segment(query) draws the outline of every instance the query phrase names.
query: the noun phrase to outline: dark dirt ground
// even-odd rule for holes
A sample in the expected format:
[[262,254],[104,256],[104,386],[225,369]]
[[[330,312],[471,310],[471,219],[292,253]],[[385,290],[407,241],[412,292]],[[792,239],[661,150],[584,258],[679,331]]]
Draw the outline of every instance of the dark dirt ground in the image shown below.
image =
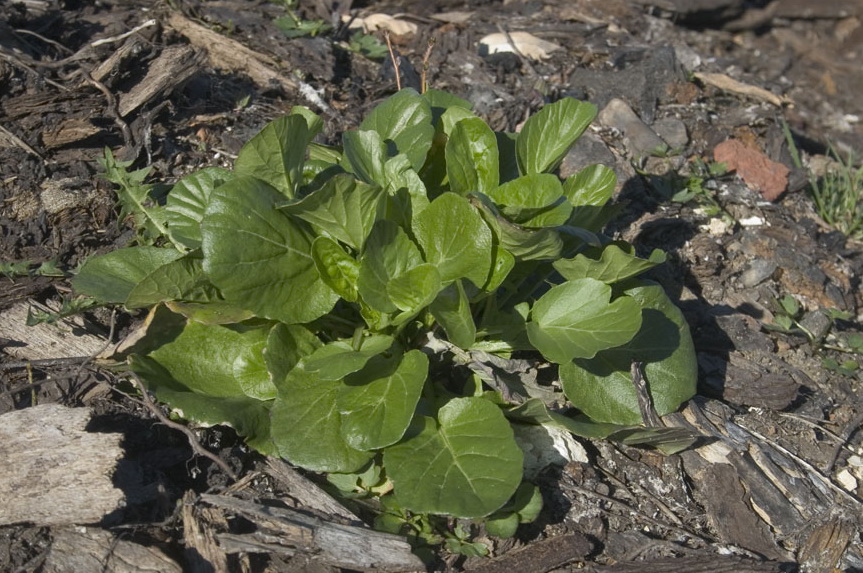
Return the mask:
[[[418,70],[428,37],[437,38],[428,69],[431,86],[468,98],[494,129],[512,129],[546,102],[568,95],[592,101],[605,111],[561,167],[572,171],[584,163],[605,162],[618,172],[625,215],[610,229],[645,253],[656,247],[669,252],[669,262],[653,275],[678,300],[690,324],[700,358],[699,396],[666,423],[695,429],[709,438],[698,448],[670,457],[618,444],[584,441],[589,462],[549,468],[538,477],[547,505],[538,522],[522,529],[515,540],[491,541],[494,562],[440,554],[433,568],[442,570],[523,571],[863,571],[861,528],[863,485],[863,376],[827,369],[822,360],[862,359],[835,349],[847,335],[861,332],[862,245],[834,231],[816,214],[805,191],[806,174],[794,167],[781,125],[787,122],[802,153],[814,167],[829,148],[863,152],[863,2],[838,0],[754,2],[727,0],[464,0],[335,2],[300,1],[299,15],[333,21],[333,14],[398,13],[418,31],[395,39],[406,74]],[[324,115],[330,143],[396,88],[391,64],[352,53],[338,34],[289,39],[274,24],[285,8],[264,1],[4,0],[0,7],[0,262],[53,262],[70,272],[87,257],[128,243],[133,231],[117,217],[111,187],[97,177],[103,147],[170,182],[203,165],[229,165],[240,146],[264,124],[300,103]],[[11,329],[0,330],[0,414],[50,402],[92,408],[99,431],[119,432],[143,492],[102,527],[113,538],[156,549],[187,570],[210,570],[191,557],[178,503],[185,493],[225,492],[229,480],[213,462],[193,455],[185,436],[158,423],[141,403],[124,395],[112,374],[78,362],[20,367],[22,360],[66,356],[60,343],[46,354],[27,354],[33,343],[24,329]],[[697,200],[675,203],[662,194],[675,172],[693,172],[693,158],[712,160],[714,146],[733,138],[791,168],[782,197],[770,202],[733,174],[711,179],[705,189],[720,214],[712,214]],[[62,528],[22,523],[0,527],[0,571],[63,571]],[[233,494],[248,500],[290,500],[283,483],[225,427],[195,431],[199,440],[244,478]],[[0,277],[0,317],[35,303],[54,304],[70,292],[66,278],[36,275]],[[827,308],[848,312],[821,344],[763,327],[774,320],[773,298],[794,295],[806,310],[801,322],[813,332],[828,329]],[[561,46],[540,62],[511,53],[481,57],[478,40],[500,31],[526,31]],[[232,571],[329,571],[338,569],[300,550],[293,559],[285,553],[233,554],[226,561]],[[192,20],[248,47],[264,70],[232,61],[182,26]],[[787,99],[776,102],[709,85],[705,73],[721,74]],[[210,516],[195,502],[203,526],[217,532],[249,533],[250,520]],[[674,150],[665,157],[646,157],[636,133],[645,126]],[[104,340],[112,319],[107,311],[85,314],[89,331]],[[612,113],[614,97],[626,103],[645,123]],[[121,315],[116,318],[115,342],[141,317]],[[144,565],[110,563],[105,570],[143,570]],[[470,11],[469,17],[448,23],[440,14]],[[117,39],[152,18],[155,23]]]

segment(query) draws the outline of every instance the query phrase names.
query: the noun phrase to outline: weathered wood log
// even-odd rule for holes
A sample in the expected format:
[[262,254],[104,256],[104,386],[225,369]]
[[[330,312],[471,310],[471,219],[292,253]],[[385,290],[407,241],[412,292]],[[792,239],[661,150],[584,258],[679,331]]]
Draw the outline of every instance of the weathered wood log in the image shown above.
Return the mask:
[[46,558],[44,565],[40,570],[44,573],[100,573],[106,571],[114,573],[151,573],[157,571],[161,573],[182,573],[183,568],[156,547],[148,547],[114,537],[110,532],[91,528],[61,528],[53,532],[53,541]]
[[113,486],[111,478],[117,461],[123,454],[120,444],[121,434],[87,433],[85,428],[90,418],[90,410],[82,408],[70,408],[57,404],[47,404],[11,412],[0,416],[0,458],[3,462],[3,474],[0,484],[0,524],[29,523],[40,525],[62,525],[95,523],[120,507],[124,499],[124,493]]
[[409,545],[402,537],[372,530],[368,528],[329,522],[291,509],[267,506],[231,497],[205,494],[200,497],[203,502],[243,516],[257,525],[258,532],[245,535],[215,535],[224,549],[246,552],[257,550],[267,552],[292,553],[293,551],[316,554],[319,559],[328,564],[349,569],[388,572],[426,570],[422,561],[412,553]]
[[507,553],[499,558],[484,562],[477,566],[467,569],[471,573],[511,573],[525,571],[540,573],[559,568],[572,562],[584,561],[592,550],[592,544],[584,535],[577,533],[570,533],[531,543],[523,548]]

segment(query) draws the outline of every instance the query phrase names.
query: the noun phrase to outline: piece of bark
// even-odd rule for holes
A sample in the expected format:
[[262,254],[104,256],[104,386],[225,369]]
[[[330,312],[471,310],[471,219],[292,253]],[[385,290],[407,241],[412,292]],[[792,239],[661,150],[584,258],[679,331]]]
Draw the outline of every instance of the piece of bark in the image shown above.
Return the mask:
[[[286,546],[305,553],[315,553],[320,559],[328,564],[349,569],[393,572],[426,570],[422,561],[411,552],[410,545],[400,536],[375,531],[368,528],[329,522],[291,509],[267,506],[231,497],[205,494],[200,497],[203,502],[241,515],[256,524],[258,531],[244,537],[249,541],[247,545],[238,544],[243,538],[232,534],[224,539],[248,552],[254,545],[268,551],[282,551]],[[221,543],[224,536],[216,535]]]
[[[228,573],[228,563],[226,554],[219,546],[212,531],[205,522],[200,521],[196,513],[195,498],[193,491],[187,491],[183,498],[182,514],[185,548],[184,552],[186,557],[188,568],[191,573]],[[200,508],[210,510],[212,508]]]
[[714,553],[705,551],[701,556],[621,563],[608,566],[592,566],[584,569],[584,573],[778,573],[784,570],[781,563],[775,562],[763,562],[732,556],[718,556]]
[[53,540],[41,571],[45,573],[101,573],[107,571],[113,573],[182,573],[183,568],[156,547],[145,546],[121,539],[117,539],[108,531],[90,528],[63,528],[53,531]]
[[26,325],[28,310],[31,306],[39,310],[51,310],[33,301],[19,303],[0,313],[0,337],[12,341],[3,348],[3,352],[20,360],[39,360],[91,356],[100,352],[105,346],[106,339],[90,332],[94,329],[88,327],[80,316],[65,318],[52,324],[42,323],[31,327]]
[[337,517],[346,524],[358,525],[362,523],[360,519],[327,493],[283,461],[277,458],[268,458],[267,467],[269,472],[289,494],[301,504],[303,509],[331,517]]
[[202,52],[185,45],[168,46],[149,64],[146,75],[127,93],[119,94],[118,109],[120,116],[124,117],[161,94],[167,93],[181,85],[202,67],[204,56]]
[[3,414],[0,418],[0,460],[4,460],[3,478],[0,482],[0,524],[29,523],[40,525],[59,525],[95,523],[120,507],[124,499],[124,493],[113,486],[111,478],[117,462],[123,455],[120,434],[89,433],[84,430],[90,418],[90,410],[83,408],[68,408],[58,404],[47,404]]
[[810,533],[797,554],[802,570],[812,573],[831,573],[839,570],[840,560],[850,543],[858,535],[858,527],[849,519],[840,519],[836,518],[818,525]]
[[280,69],[278,63],[272,58],[254,51],[234,40],[223,36],[205,27],[190,20],[178,12],[170,12],[166,19],[166,24],[188,39],[191,44],[205,51],[210,65],[217,69],[224,69],[248,75],[260,88],[269,89],[276,85],[289,92],[299,89],[297,83]]
[[561,567],[571,562],[585,560],[592,550],[592,544],[585,536],[579,533],[570,533],[562,535],[551,537],[529,544],[523,548],[507,553],[499,558],[481,563],[479,566],[468,568],[469,573],[508,573],[526,571],[540,573]]

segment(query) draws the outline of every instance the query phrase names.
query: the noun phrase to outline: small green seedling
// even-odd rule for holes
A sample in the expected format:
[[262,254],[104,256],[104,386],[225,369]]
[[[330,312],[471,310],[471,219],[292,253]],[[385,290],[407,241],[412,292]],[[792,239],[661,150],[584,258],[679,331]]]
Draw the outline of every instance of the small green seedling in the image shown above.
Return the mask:
[[[653,406],[660,416],[673,411],[695,393],[697,366],[690,333],[682,315],[659,285],[638,276],[665,260],[660,250],[642,260],[629,245],[600,233],[617,208],[609,204],[616,182],[612,169],[592,165],[562,181],[555,170],[596,114],[595,106],[568,98],[548,105],[525,122],[520,134],[495,132],[460,99],[444,92],[402,90],[382,103],[336,147],[315,143],[324,121],[304,107],[272,122],[242,148],[232,170],[205,168],[174,183],[163,206],[149,202],[141,171],[119,175],[120,164],[105,158],[128,208],[152,241],[88,259],[72,282],[75,290],[109,304],[150,311],[143,333],[122,358],[159,398],[196,423],[232,425],[254,448],[312,471],[329,473],[331,482],[355,496],[382,496],[381,524],[404,523],[463,552],[481,552],[450,519],[484,520],[496,534],[511,534],[516,525],[536,517],[539,500],[534,487],[523,485],[523,454],[513,431],[521,425],[556,427],[590,438],[610,438],[677,451],[693,442],[668,428],[643,428],[639,397],[630,374],[632,362],[642,362]],[[515,353],[549,364],[557,373],[558,387],[528,383],[508,372]],[[568,401],[583,413],[577,419],[559,414],[556,405]],[[428,523],[447,522],[446,533]]]

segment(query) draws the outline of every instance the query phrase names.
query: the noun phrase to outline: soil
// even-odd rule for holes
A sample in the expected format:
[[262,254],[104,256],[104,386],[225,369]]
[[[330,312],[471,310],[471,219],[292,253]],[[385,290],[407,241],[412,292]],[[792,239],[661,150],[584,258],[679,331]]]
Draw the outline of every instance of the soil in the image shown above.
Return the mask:
[[[598,121],[563,163],[561,173],[598,161],[616,169],[623,214],[608,231],[633,243],[641,254],[663,248],[670,260],[651,275],[678,301],[690,325],[700,360],[699,394],[665,424],[695,429],[704,437],[696,448],[671,456],[617,443],[583,441],[590,461],[549,467],[538,476],[546,504],[540,519],[510,540],[489,540],[493,560],[435,553],[432,570],[525,571],[863,571],[861,528],[863,485],[863,377],[859,370],[830,368],[829,360],[862,362],[841,343],[863,327],[863,245],[832,228],[818,215],[807,192],[807,167],[817,172],[830,148],[843,153],[863,151],[863,3],[852,1],[513,0],[349,1],[299,1],[298,16],[338,24],[341,15],[397,14],[416,31],[393,36],[405,85],[418,85],[429,38],[436,38],[426,70],[430,86],[465,97],[496,130],[515,130],[528,115],[564,95],[587,99],[602,109]],[[28,272],[0,276],[0,315],[37,303],[56,308],[70,293],[67,277],[37,271],[45,261],[71,272],[89,256],[128,244],[135,235],[129,221],[119,220],[111,185],[98,177],[103,148],[168,183],[204,165],[230,165],[241,145],[267,122],[305,104],[326,118],[323,142],[333,143],[397,86],[389,59],[372,60],[350,49],[343,26],[316,37],[288,37],[275,23],[286,11],[278,2],[227,0],[156,3],[140,0],[7,0],[0,8],[0,263],[29,263]],[[214,565],[195,558],[183,498],[204,531],[240,534],[255,528],[256,520],[204,504],[196,495],[214,491],[268,503],[291,498],[283,481],[228,428],[195,429],[194,437],[241,478],[238,487],[220,466],[192,451],[186,435],[159,422],[128,386],[88,361],[37,361],[26,329],[0,330],[0,414],[53,402],[92,410],[91,430],[122,433],[127,464],[136,472],[139,489],[122,510],[90,529],[107,532],[107,552],[118,540],[153,550],[182,569],[207,571],[332,571],[340,568],[310,551],[239,550]],[[60,571],[66,530],[34,522],[0,526],[0,570]],[[540,60],[512,51],[484,55],[479,40],[500,31],[529,33],[558,47]],[[120,340],[143,316],[97,310],[84,313],[84,328],[101,340]],[[712,163],[716,147],[729,139],[742,143],[736,173],[706,177],[695,160]],[[769,328],[781,314],[774,301],[789,294],[802,304],[799,321],[815,338]],[[681,181],[704,186],[686,203],[669,199]],[[654,140],[667,145],[663,154],[649,153]],[[802,169],[792,160],[795,147],[807,163]],[[226,50],[207,31],[232,41]],[[109,568],[143,570],[134,563]]]

